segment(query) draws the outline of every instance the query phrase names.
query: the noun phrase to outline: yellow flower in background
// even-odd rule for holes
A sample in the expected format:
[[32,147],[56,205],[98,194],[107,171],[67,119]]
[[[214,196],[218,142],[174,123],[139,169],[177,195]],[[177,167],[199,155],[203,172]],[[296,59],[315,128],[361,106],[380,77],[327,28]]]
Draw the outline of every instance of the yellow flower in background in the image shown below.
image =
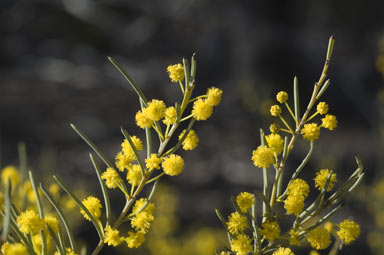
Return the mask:
[[310,231],[309,232],[307,238],[308,242],[310,243],[311,247],[317,250],[320,250],[328,248],[331,243],[331,238],[330,234],[325,228],[321,227],[318,227]]
[[327,169],[323,169],[316,173],[316,176],[314,180],[315,182],[315,186],[318,190],[322,190],[324,187],[326,183],[328,175],[331,174],[331,176],[329,184],[327,188],[327,191],[331,191],[337,181],[336,173],[335,173],[331,170]]
[[318,139],[320,134],[320,127],[315,123],[308,123],[307,125],[306,123],[301,131],[302,136],[303,134],[303,138],[309,141],[313,141]]
[[[190,130],[190,131],[185,139],[182,143],[182,148],[185,150],[192,150],[197,147],[199,140],[199,139],[195,131],[194,130]],[[184,129],[180,134],[178,138],[180,140],[183,136],[185,134],[186,130]]]
[[276,96],[276,98],[279,103],[283,103],[287,101],[288,99],[288,93],[284,91],[280,91]]
[[183,171],[184,163],[184,161],[182,157],[178,155],[174,154],[172,154],[167,157],[164,160],[161,165],[162,165],[163,170],[165,173],[166,174],[171,176],[175,176],[179,174]]
[[37,233],[44,228],[44,222],[35,211],[31,210],[26,210],[28,211],[23,212],[18,216],[16,221],[20,231],[26,234],[32,234]]
[[192,115],[197,121],[209,119],[208,118],[212,115],[213,111],[213,107],[207,100],[199,99],[194,102],[192,111]]
[[267,136],[265,136],[268,146],[272,151],[278,155],[282,152],[283,148],[283,144],[284,142],[281,136],[277,134],[271,134]]
[[172,82],[176,82],[183,81],[184,79],[184,66],[179,63],[177,64],[168,66],[167,69],[167,71]]
[[232,234],[238,234],[243,233],[245,229],[249,226],[248,222],[247,217],[237,212],[233,212],[229,217],[227,224],[228,231]]
[[143,111],[138,111],[135,116],[135,118],[137,126],[138,126],[143,129],[146,128],[151,128],[153,124],[153,120],[148,117]]
[[355,240],[360,234],[360,225],[355,222],[347,219],[345,220],[339,224],[340,229],[341,230],[337,231],[337,234],[341,240],[342,240],[347,244],[348,244]]
[[267,168],[272,164],[274,163],[274,155],[272,150],[266,147],[259,146],[256,150],[253,151],[252,159],[255,166],[259,167],[260,168]]
[[206,100],[209,104],[213,106],[218,106],[216,105],[220,104],[220,103],[222,96],[223,91],[222,90],[215,87],[212,87],[208,89],[206,95],[207,93],[207,98]]
[[140,166],[141,165],[135,164],[134,165],[133,164],[129,170],[128,168],[128,174],[127,172],[126,178],[128,181],[128,183],[134,186],[140,185],[139,184],[142,179],[142,174]]
[[280,106],[278,105],[273,105],[272,107],[271,105],[270,112],[272,116],[276,117],[280,115],[282,111]]
[[145,240],[145,234],[141,232],[131,232],[131,231],[127,233],[129,236],[124,239],[124,240],[129,248],[137,248],[141,246]]
[[26,248],[23,244],[19,243],[9,243],[7,242],[2,245],[1,250],[3,255],[27,255],[28,253],[27,249]]
[[280,237],[280,228],[279,224],[275,221],[267,221],[261,224],[260,234],[264,236],[267,240],[271,242]]
[[317,108],[317,112],[321,114],[322,115],[326,114],[328,112],[329,108],[328,104],[325,102],[320,102],[319,104],[318,102]]
[[334,224],[332,222],[328,221],[324,224],[324,227],[328,232],[332,233],[334,226]]
[[256,202],[253,194],[246,192],[241,192],[236,198],[236,202],[239,207],[241,211],[241,212],[245,213],[249,211],[255,203]]
[[160,165],[163,160],[161,157],[159,158],[156,153],[152,153],[147,159],[145,159],[146,166],[149,170],[160,169]]
[[271,255],[296,255],[290,250],[292,249],[281,247],[280,247]]
[[18,169],[13,166],[7,166],[3,168],[1,172],[1,177],[3,185],[7,185],[8,181],[9,179],[13,188],[14,187],[20,182],[20,175],[18,171]]
[[164,115],[163,123],[166,125],[170,125],[176,123],[177,112],[175,107],[171,106],[167,108],[166,109]]
[[102,179],[105,181],[107,187],[111,189],[117,188],[121,179],[119,174],[112,168],[107,168],[107,170],[106,171],[102,173],[101,178]]
[[304,198],[308,197],[309,191],[309,186],[305,180],[297,178],[290,181],[287,188],[287,194],[290,196],[303,196]]
[[105,234],[104,243],[106,243],[110,246],[114,246],[114,247],[119,245],[123,240],[120,236],[119,234],[119,230],[115,229],[108,225],[105,229]]
[[321,126],[328,129],[332,131],[333,130],[337,127],[338,120],[337,122],[336,116],[328,114],[323,118],[322,117],[322,122]]
[[[83,204],[96,220],[100,218],[102,205],[101,204],[100,200],[98,198],[91,196],[88,197],[82,201]],[[90,217],[87,215],[85,211],[81,209],[80,212],[86,220],[91,221]]]
[[248,255],[249,252],[252,252],[251,238],[244,234],[241,234],[236,237],[236,238],[232,240],[231,245],[231,250],[237,253],[235,254],[237,255]]
[[57,196],[60,192],[60,186],[56,183],[52,183],[54,184],[50,184],[48,188],[49,191],[52,195]]

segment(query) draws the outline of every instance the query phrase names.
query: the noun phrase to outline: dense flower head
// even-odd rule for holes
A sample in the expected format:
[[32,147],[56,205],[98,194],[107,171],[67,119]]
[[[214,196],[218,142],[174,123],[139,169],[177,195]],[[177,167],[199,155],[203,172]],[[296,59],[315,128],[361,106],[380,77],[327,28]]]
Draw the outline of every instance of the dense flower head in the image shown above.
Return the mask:
[[124,239],[124,240],[129,248],[138,248],[144,243],[145,239],[145,233],[141,232],[131,232],[131,231],[127,233],[129,236]]
[[[141,198],[137,200],[136,201],[134,207],[133,205],[132,213],[134,213],[134,214],[138,212],[142,209],[147,202],[148,200],[145,198]],[[155,207],[154,203],[150,202],[148,204],[143,211],[148,212],[146,213],[152,214],[154,213]]]
[[238,234],[243,233],[246,228],[247,228],[249,224],[248,223],[247,217],[237,212],[234,212],[229,216],[227,224],[228,231],[232,234]]
[[286,210],[288,215],[289,214],[293,214],[297,216],[303,211],[304,207],[304,200],[305,200],[304,196],[300,195],[288,195],[288,196],[284,202],[284,207]]
[[163,159],[161,158],[163,157],[158,158],[156,153],[152,153],[147,159],[145,159],[146,166],[149,170],[160,169],[160,165]]
[[119,230],[115,229],[108,225],[105,229],[105,234],[104,243],[108,244],[110,246],[114,246],[114,247],[119,245],[123,240],[120,236],[119,234]]
[[294,245],[296,246],[300,245],[299,236],[300,232],[296,230],[292,229],[289,232],[290,237],[289,238],[289,243],[290,245]]
[[[88,197],[82,201],[83,204],[92,215],[95,219],[99,219],[99,218],[101,214],[101,210],[102,206],[100,201],[98,198],[91,196]],[[87,215],[85,211],[81,209],[80,212],[84,217],[86,220],[91,221],[90,217]]]
[[136,113],[135,118],[137,126],[138,126],[143,129],[146,128],[151,128],[153,124],[153,120],[148,117],[147,114],[143,113],[145,112],[141,110]]
[[280,228],[279,224],[275,221],[267,221],[261,224],[260,234],[264,236],[267,240],[271,242],[280,237]]
[[281,247],[280,246],[277,250],[276,249],[272,255],[296,255],[290,250],[292,249]]
[[320,127],[315,123],[307,123],[309,124],[305,124],[301,131],[303,138],[309,141],[313,141],[318,139],[320,134]]
[[119,182],[121,179],[119,174],[112,168],[107,168],[107,170],[102,173],[101,177],[105,182],[107,187],[111,189],[117,188],[119,186]]
[[322,117],[322,122],[321,126],[328,129],[332,131],[333,130],[337,127],[338,120],[337,122],[336,116],[329,114],[327,114],[323,119]]
[[[127,139],[124,139],[123,143],[121,144],[122,150],[123,153],[127,155],[134,154],[134,152],[132,148]],[[143,150],[143,144],[139,137],[134,136],[130,136],[132,142],[136,149],[140,151]]]
[[355,240],[360,234],[360,225],[355,222],[347,219],[345,220],[339,224],[340,230],[338,231],[337,232],[338,237],[342,240],[347,244],[348,244]]
[[163,123],[166,125],[170,125],[176,123],[177,112],[175,107],[171,106],[167,108],[166,109],[164,115]]
[[166,174],[171,176],[175,176],[181,173],[184,167],[184,161],[182,157],[178,155],[174,154],[172,154],[167,157],[164,160],[161,165],[162,165],[163,170],[165,173]]
[[282,138],[279,134],[269,134],[271,135],[265,136],[268,146],[272,151],[278,155],[282,152],[283,148],[283,144],[284,142]]
[[44,222],[52,229],[54,233],[58,233],[60,231],[59,222],[57,218],[55,216],[51,215],[48,215],[44,217]]
[[320,250],[328,248],[331,243],[331,238],[330,234],[325,228],[321,227],[318,227],[308,232],[307,239],[313,249]]
[[327,113],[329,109],[328,104],[324,102],[320,102],[317,106],[317,112],[323,115]]
[[288,99],[288,93],[284,91],[280,91],[276,96],[276,98],[279,103],[283,103],[287,101]]
[[322,190],[324,187],[326,183],[328,175],[331,174],[331,176],[329,184],[327,188],[327,191],[331,191],[337,181],[336,173],[335,173],[331,170],[327,169],[323,169],[316,173],[316,177],[314,179],[315,183],[315,187],[320,190]]
[[44,222],[34,210],[29,210],[22,212],[17,218],[17,224],[21,232],[27,234],[31,234],[38,233],[40,230],[44,229]]
[[236,198],[236,202],[241,211],[241,212],[245,213],[249,211],[255,203],[255,199],[253,194],[246,192],[241,192]]
[[280,126],[277,124],[274,123],[270,125],[269,128],[270,132],[274,134],[276,134],[280,132]]
[[[192,150],[197,147],[199,140],[199,139],[195,131],[194,130],[190,130],[190,131],[185,139],[182,143],[182,148],[185,150]],[[183,137],[186,131],[187,130],[183,130],[180,134],[178,138],[179,138],[179,140]]]
[[237,255],[248,255],[249,252],[252,252],[251,238],[244,234],[241,234],[236,237],[236,238],[232,240],[231,245],[231,250],[237,253],[235,254]]
[[271,115],[276,117],[280,115],[282,110],[281,111],[281,107],[278,105],[273,105],[272,107],[271,105],[270,111]]
[[206,101],[213,106],[217,106],[220,103],[222,96],[223,91],[222,90],[215,87],[212,87],[208,89],[206,95],[207,93],[207,97]]
[[1,248],[2,254],[3,255],[27,255],[28,253],[28,252],[25,246],[21,243],[10,243],[6,242],[4,243],[3,244]]
[[136,231],[141,231],[139,232],[147,233],[150,227],[152,222],[154,219],[153,215],[145,211],[143,211],[141,212],[136,214],[135,217],[132,218],[131,223],[132,227],[136,229]]
[[142,174],[141,170],[140,165],[136,164],[134,164],[130,166],[132,167],[130,168],[129,168],[127,173],[126,178],[128,182],[129,183],[134,186],[140,185],[139,184],[142,178]]
[[17,169],[13,166],[7,166],[3,168],[1,172],[1,177],[3,185],[6,185],[8,182],[9,179],[13,188],[15,186],[20,182],[20,175]]
[[267,168],[272,164],[274,163],[274,156],[273,151],[269,148],[260,146],[255,150],[253,152],[252,159],[255,166],[262,168]]
[[309,192],[309,186],[305,180],[297,178],[290,181],[287,188],[287,194],[289,195],[298,196],[302,196],[305,198],[308,196]]
[[201,99],[199,99],[194,102],[192,111],[192,115],[197,121],[209,119],[208,118],[212,115],[213,111],[213,107],[207,100]]
[[149,102],[148,102],[147,106],[143,111],[144,114],[147,115],[148,118],[154,121],[157,121],[164,117],[165,113],[166,107],[165,103],[161,100],[154,99]]
[[167,67],[167,71],[172,82],[176,82],[183,81],[184,79],[184,68],[182,64],[179,63],[174,65],[170,65]]
[[119,171],[123,172],[126,169],[130,168],[131,164],[131,162],[135,160],[135,156],[134,153],[126,154],[122,152],[118,152],[115,158],[115,164]]

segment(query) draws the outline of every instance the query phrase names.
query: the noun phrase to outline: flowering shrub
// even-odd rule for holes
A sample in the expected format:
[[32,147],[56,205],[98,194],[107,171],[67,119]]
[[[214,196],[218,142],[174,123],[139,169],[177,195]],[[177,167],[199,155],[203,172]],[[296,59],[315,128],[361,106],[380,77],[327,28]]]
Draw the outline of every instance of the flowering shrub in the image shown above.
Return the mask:
[[[193,98],[192,94],[195,86],[196,60],[192,57],[191,68],[185,58],[182,64],[171,65],[167,69],[171,82],[179,84],[183,100],[179,102],[175,102],[173,106],[167,106],[164,101],[157,99],[148,100],[136,84],[114,59],[108,58],[127,80],[138,95],[141,106],[135,117],[136,124],[145,131],[146,138],[145,145],[137,136],[131,135],[124,128],[120,129],[125,138],[121,144],[121,150],[116,154],[114,164],[110,161],[94,143],[79,128],[72,124],[71,126],[99,157],[105,165],[105,171],[103,171],[91,153],[90,158],[98,177],[103,195],[102,200],[94,196],[89,196],[81,201],[75,193],[58,177],[54,176],[56,182],[72,199],[77,205],[84,219],[92,223],[99,236],[100,241],[93,251],[93,255],[99,254],[104,246],[117,246],[125,244],[129,248],[137,248],[143,244],[154,220],[155,205],[152,200],[158,182],[163,175],[175,176],[180,174],[184,168],[184,159],[176,153],[178,149],[192,150],[197,147],[199,139],[196,133],[192,128],[197,121],[207,120],[213,114],[213,108],[220,103],[222,94],[220,89],[213,87],[209,88],[206,94]],[[46,189],[42,184],[38,185],[34,178],[33,172],[29,171],[29,181],[26,182],[30,187],[26,194],[22,193],[15,201],[22,201],[23,196],[28,196],[35,204],[30,208],[18,207],[15,202],[14,190],[20,187],[20,177],[18,171],[10,166],[2,170],[2,185],[5,190],[3,213],[4,217],[3,236],[4,243],[1,250],[4,255],[15,254],[79,254],[80,250],[69,225],[67,219],[50,188]],[[117,218],[112,217],[111,206],[108,189],[119,189],[127,201],[125,205]],[[143,188],[152,184],[151,192],[148,197],[141,197]],[[159,139],[159,146],[156,150],[153,146],[154,133]],[[51,208],[47,209],[43,207],[43,197],[51,204]],[[189,121],[186,129],[179,130],[180,123]],[[130,226],[130,231],[124,231],[120,229],[123,224]],[[186,108],[192,103],[192,111],[186,115]],[[177,136],[177,142],[171,145],[170,141],[173,136]],[[146,147],[145,157],[140,153]],[[46,214],[54,210],[56,214]],[[68,238],[68,244],[64,238],[65,234]],[[86,254],[86,249],[82,248],[82,253]]]
[[[342,203],[346,196],[353,191],[361,181],[364,175],[362,165],[358,157],[356,157],[358,168],[348,179],[345,183],[337,186],[337,174],[331,169],[322,169],[314,175],[314,186],[318,191],[316,197],[313,201],[306,201],[310,191],[310,185],[303,179],[298,178],[310,158],[314,148],[314,144],[318,140],[323,129],[334,130],[338,123],[335,116],[328,113],[329,107],[326,102],[319,102],[320,98],[329,86],[331,82],[326,79],[335,39],[331,37],[329,43],[325,64],[319,81],[314,84],[313,93],[303,114],[300,111],[298,81],[295,76],[293,90],[293,111],[288,102],[289,96],[287,92],[281,91],[275,96],[278,103],[270,107],[270,114],[282,122],[282,128],[277,122],[270,125],[270,134],[266,135],[263,130],[260,131],[261,143],[253,152],[251,157],[253,164],[263,172],[263,192],[255,191],[254,193],[242,192],[232,200],[235,210],[226,219],[219,210],[215,210],[227,231],[230,248],[217,254],[226,255],[262,255],[266,254],[281,255],[294,255],[292,247],[300,245],[305,239],[314,250],[326,250],[332,243],[332,235],[336,238],[330,254],[336,254],[343,244],[348,244],[355,240],[360,234],[360,227],[356,222],[347,219],[338,224],[333,224],[329,218],[342,207]],[[302,138],[310,143],[308,153],[296,170],[286,169],[286,162],[293,150],[297,140]],[[256,205],[257,200],[263,203],[260,214]],[[285,119],[282,107],[286,109],[291,120]],[[289,179],[285,187],[284,175],[288,175]],[[315,119],[318,115],[322,115],[320,122]],[[333,225],[337,226],[337,230],[333,230]]]

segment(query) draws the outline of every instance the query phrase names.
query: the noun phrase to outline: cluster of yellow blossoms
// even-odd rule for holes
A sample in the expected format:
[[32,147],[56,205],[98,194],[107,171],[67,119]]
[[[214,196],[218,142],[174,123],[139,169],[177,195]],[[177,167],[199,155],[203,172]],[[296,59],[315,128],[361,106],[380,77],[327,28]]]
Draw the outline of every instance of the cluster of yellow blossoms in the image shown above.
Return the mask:
[[[325,81],[334,41],[331,37],[327,55],[327,59],[321,77],[314,87],[312,96],[304,113],[300,115],[300,108],[297,77],[294,81],[294,112],[288,103],[288,93],[284,91],[277,93],[276,100],[286,108],[289,115],[293,121],[287,121],[283,115],[282,107],[278,104],[272,105],[269,113],[280,120],[284,127],[274,123],[270,125],[270,134],[266,135],[262,129],[260,133],[261,143],[253,152],[251,159],[255,166],[262,169],[263,179],[263,192],[255,191],[255,194],[244,192],[240,193],[233,202],[236,211],[230,214],[227,221],[217,209],[216,211],[218,216],[227,230],[231,252],[227,251],[220,253],[224,255],[260,255],[264,254],[283,255],[294,255],[292,249],[285,246],[297,246],[302,244],[305,239],[314,250],[322,250],[328,248],[332,242],[332,234],[337,241],[334,245],[348,244],[355,240],[360,234],[360,226],[352,220],[345,220],[338,224],[331,223],[329,219],[341,206],[340,202],[358,185],[364,175],[360,159],[355,158],[359,167],[338,190],[329,195],[325,192],[332,192],[335,188],[337,180],[336,173],[329,169],[322,169],[315,174],[313,186],[318,190],[316,197],[310,204],[305,201],[309,196],[310,187],[306,180],[298,178],[300,173],[305,167],[313,151],[314,143],[320,136],[320,129],[324,128],[332,131],[336,128],[338,123],[336,117],[328,113],[330,108],[326,102],[317,102],[321,96],[330,84],[330,80]],[[283,186],[286,162],[294,147],[295,142],[301,137],[310,143],[310,148],[308,153],[296,170],[292,172],[285,190]],[[256,203],[256,197],[262,201],[262,214],[258,217]],[[283,223],[290,215],[295,216],[290,226],[287,230],[288,223]],[[317,115],[322,115],[321,124],[313,121]],[[274,180],[270,169],[274,169]],[[337,227],[338,231],[333,231],[333,226]],[[315,113],[311,110],[315,108]]]

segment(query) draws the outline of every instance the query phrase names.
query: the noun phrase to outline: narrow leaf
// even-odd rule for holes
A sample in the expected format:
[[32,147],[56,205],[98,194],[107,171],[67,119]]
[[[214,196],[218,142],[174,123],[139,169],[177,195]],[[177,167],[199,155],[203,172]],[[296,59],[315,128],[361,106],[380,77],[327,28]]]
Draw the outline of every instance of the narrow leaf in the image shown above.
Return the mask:
[[51,204],[54,208],[59,216],[63,224],[67,234],[70,244],[72,250],[75,251],[77,250],[75,241],[74,236],[66,218],[64,214],[60,208],[56,203],[52,197],[46,189],[40,183],[40,188],[47,199]]
[[91,148],[103,161],[106,165],[106,166],[114,169],[114,167],[113,165],[101,151],[85,134],[85,133],[78,128],[73,124],[71,123],[70,125],[79,136],[88,144]]
[[111,208],[109,196],[107,187],[106,186],[101,177],[101,172],[100,168],[94,158],[92,154],[90,153],[89,155],[92,163],[93,165],[98,178],[99,182],[103,195],[105,207],[106,215],[107,225],[111,225]]

